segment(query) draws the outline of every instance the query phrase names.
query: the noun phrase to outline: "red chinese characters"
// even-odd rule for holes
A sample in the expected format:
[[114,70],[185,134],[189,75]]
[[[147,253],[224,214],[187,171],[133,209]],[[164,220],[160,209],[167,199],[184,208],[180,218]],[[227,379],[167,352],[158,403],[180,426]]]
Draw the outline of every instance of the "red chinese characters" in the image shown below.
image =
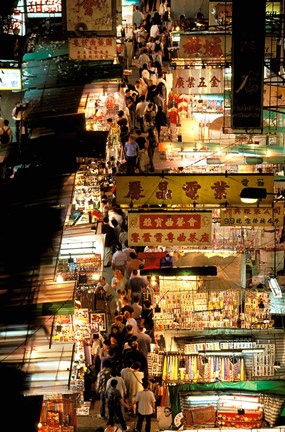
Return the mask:
[[141,182],[139,181],[133,181],[129,182],[129,189],[127,195],[124,197],[129,198],[132,200],[137,200],[144,197],[146,195],[142,195],[141,193],[143,189],[142,190]]
[[152,214],[148,213],[147,215],[141,214],[139,218],[139,225],[140,229],[152,229],[169,230],[171,227],[171,230],[180,230],[183,228],[188,229],[192,229],[196,230],[201,228],[201,214],[195,214],[179,213],[176,215],[158,214],[160,215]]

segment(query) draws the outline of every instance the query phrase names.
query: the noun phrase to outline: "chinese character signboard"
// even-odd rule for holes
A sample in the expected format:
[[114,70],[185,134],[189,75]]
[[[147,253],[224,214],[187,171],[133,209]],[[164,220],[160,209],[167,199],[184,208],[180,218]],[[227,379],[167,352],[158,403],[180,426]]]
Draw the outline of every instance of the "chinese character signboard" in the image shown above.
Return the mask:
[[263,86],[264,56],[265,32],[265,0],[260,0],[253,2],[246,0],[233,0],[232,52],[232,113],[232,128],[241,129],[255,128],[258,129],[262,127],[262,108]]
[[[127,204],[129,206],[140,207],[144,205],[186,205],[195,204],[222,205],[241,206],[240,194],[242,189],[246,187],[258,187],[265,188],[268,193],[273,193],[274,189],[274,174],[231,174],[230,175],[220,174],[154,174],[146,176],[135,175],[131,176],[122,174],[118,174],[116,178],[116,196],[117,202],[121,205]],[[262,204],[267,206],[272,204],[274,198],[273,194],[267,194],[266,198],[262,200]]]
[[69,39],[69,59],[78,60],[113,60],[116,55],[116,39],[112,37],[101,37],[99,38],[91,37],[89,38],[73,38]]
[[[27,8],[28,16],[41,17],[45,16],[45,14],[54,14],[56,13],[61,14],[62,10],[62,1],[60,0],[29,0],[31,1],[27,1]],[[42,14],[44,15],[39,15]]]
[[[215,57],[225,58],[232,55],[232,39],[231,35],[223,35],[219,34],[215,35],[194,35],[180,34],[180,41],[178,53],[178,58],[194,59],[201,58],[201,60],[211,60]],[[269,36],[265,38],[265,56],[272,58],[276,58],[277,37]]]
[[56,16],[60,17],[62,13],[62,0],[28,0],[25,2],[24,0],[17,1],[17,9],[22,11],[24,14],[25,4],[26,3],[26,9],[28,18],[39,18],[43,17],[48,18],[56,17]]
[[209,58],[220,58],[225,57],[231,53],[231,35],[192,35],[182,34],[180,37],[179,54],[178,54],[180,58],[200,58],[204,59]]
[[173,71],[173,92],[181,94],[216,94],[223,93],[224,89],[224,69],[177,69]]
[[210,246],[212,242],[212,212],[141,212],[143,213],[129,211],[128,214],[128,244],[134,246],[150,246],[160,244],[167,246],[183,246],[187,245],[196,246]]
[[116,35],[116,14],[115,1],[113,0],[70,0],[66,0],[64,13],[66,20],[66,30],[82,34],[86,32],[95,32],[101,35]]
[[273,207],[266,207],[244,208],[231,208],[221,209],[220,214],[220,226],[225,226],[283,226],[283,222],[284,212],[283,204],[277,204]]

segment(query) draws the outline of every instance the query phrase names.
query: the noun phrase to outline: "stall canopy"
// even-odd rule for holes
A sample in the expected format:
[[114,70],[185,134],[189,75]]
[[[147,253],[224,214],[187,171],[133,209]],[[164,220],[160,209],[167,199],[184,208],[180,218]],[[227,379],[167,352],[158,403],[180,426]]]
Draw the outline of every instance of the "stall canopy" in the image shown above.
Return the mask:
[[[63,388],[68,391],[69,376],[73,353],[73,343],[52,343],[52,330],[57,315],[73,314],[73,301],[76,281],[68,281],[60,284],[55,281],[57,263],[66,215],[72,200],[75,178],[75,172],[59,172],[59,167],[41,167],[19,170],[13,180],[1,186],[0,195],[3,210],[0,214],[0,232],[1,238],[0,261],[0,357],[2,365],[9,365],[9,370],[20,371],[28,374],[26,394],[44,394],[50,391],[60,392]],[[4,374],[3,379],[3,388],[10,387],[10,378]]]

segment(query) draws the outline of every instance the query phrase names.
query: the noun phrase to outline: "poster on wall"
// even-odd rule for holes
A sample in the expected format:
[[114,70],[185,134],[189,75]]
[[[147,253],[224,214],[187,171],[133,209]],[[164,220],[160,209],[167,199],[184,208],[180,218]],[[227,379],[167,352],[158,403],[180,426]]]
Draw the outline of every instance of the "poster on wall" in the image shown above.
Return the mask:
[[84,34],[86,32],[96,32],[97,35],[111,35],[116,36],[116,15],[115,0],[93,0],[92,2],[84,0],[80,2],[77,0],[66,0],[65,3],[64,13],[66,28],[69,33],[71,31],[78,35]]
[[134,246],[152,246],[162,244],[165,246],[184,246],[188,245],[195,246],[208,246],[212,244],[212,211],[198,212],[136,212],[128,211],[128,244]]
[[93,313],[91,314],[90,315],[90,321],[91,333],[98,333],[101,331],[106,331],[106,317],[104,313]]
[[74,330],[74,339],[78,341],[83,339],[90,338],[90,333],[89,316],[89,312],[87,308],[82,308],[78,309],[74,309],[74,318],[73,322]]

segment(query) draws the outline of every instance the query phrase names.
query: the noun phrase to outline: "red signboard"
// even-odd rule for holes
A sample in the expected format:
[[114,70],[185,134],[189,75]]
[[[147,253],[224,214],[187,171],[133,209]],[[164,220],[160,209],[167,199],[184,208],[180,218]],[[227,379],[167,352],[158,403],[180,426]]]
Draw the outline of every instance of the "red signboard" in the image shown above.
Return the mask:
[[171,246],[178,245],[182,246],[189,245],[196,246],[200,245],[207,246],[211,245],[212,241],[212,212],[173,212],[169,211],[163,212],[137,212],[128,211],[128,241],[129,245],[138,246],[147,246],[156,245]]

